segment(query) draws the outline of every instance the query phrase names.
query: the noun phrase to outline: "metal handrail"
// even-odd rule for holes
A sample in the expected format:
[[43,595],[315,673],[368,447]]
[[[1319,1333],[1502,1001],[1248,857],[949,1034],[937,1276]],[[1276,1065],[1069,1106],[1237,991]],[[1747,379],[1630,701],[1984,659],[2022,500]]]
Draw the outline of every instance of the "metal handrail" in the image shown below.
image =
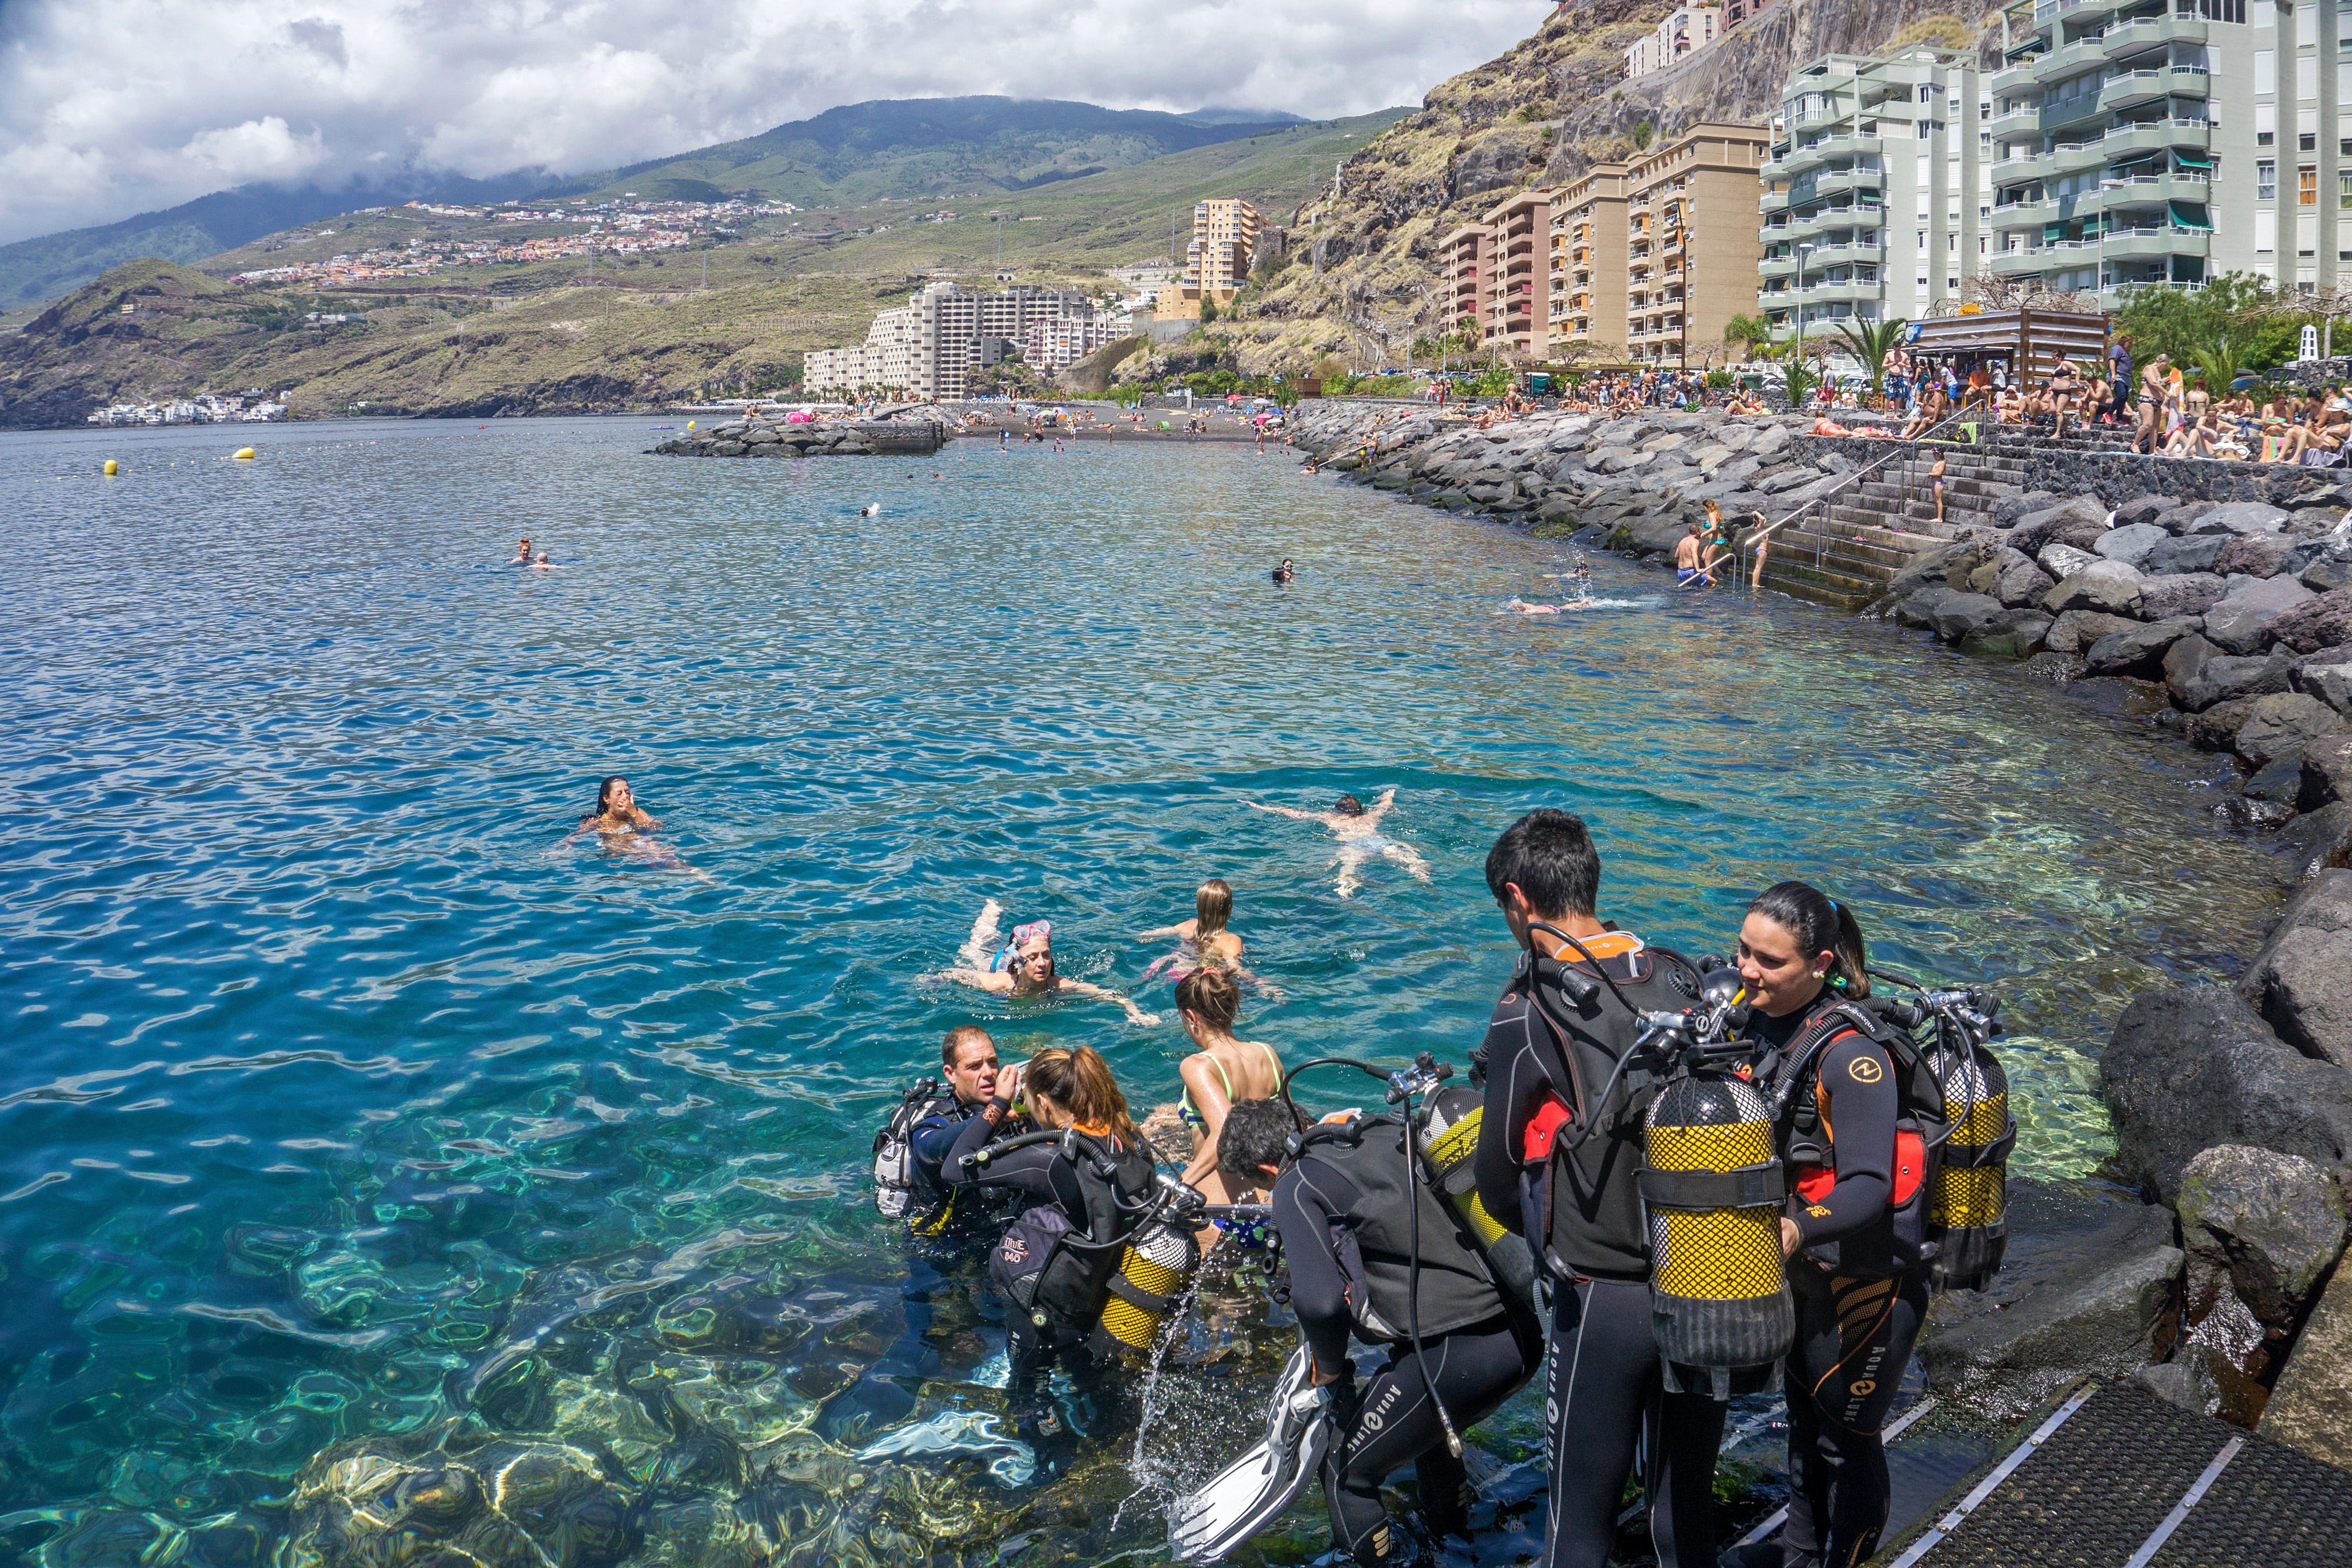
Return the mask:
[[[1960,423],[1964,413],[1987,412],[1964,408],[1955,410],[1947,418],[1898,443],[1898,448],[1845,476],[1842,483],[1811,498],[1776,522],[1770,522],[1745,543],[1749,546],[1761,545],[1769,536],[1824,504],[1845,488],[1875,472],[1899,457],[1907,461],[1915,455],[1920,444],[1946,426]],[[1819,537],[1823,530],[1817,530],[1816,570],[1821,568],[1825,553],[1825,539]]]

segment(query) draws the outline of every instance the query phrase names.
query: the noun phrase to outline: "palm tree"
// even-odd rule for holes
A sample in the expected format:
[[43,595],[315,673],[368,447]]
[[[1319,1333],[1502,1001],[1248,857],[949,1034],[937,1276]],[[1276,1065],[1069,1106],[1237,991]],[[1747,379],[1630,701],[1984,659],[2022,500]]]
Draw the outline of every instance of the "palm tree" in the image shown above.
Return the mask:
[[2208,393],[2217,401],[2228,395],[2231,383],[2240,372],[2243,347],[2224,332],[2205,344],[2189,349],[2188,356],[2191,364],[2203,376]]
[[1768,352],[1773,343],[1771,324],[1760,315],[1734,315],[1726,324],[1722,332],[1722,340],[1727,347],[1744,348],[1750,358],[1764,357],[1759,349]]
[[1785,371],[1785,389],[1792,413],[1801,410],[1804,402],[1822,382],[1822,375],[1805,359],[1790,358]]
[[1845,320],[1838,323],[1840,332],[1863,366],[1871,393],[1875,397],[1883,392],[1885,360],[1902,340],[1903,330],[1907,325],[1906,319],[1894,318],[1875,325],[1866,321]]

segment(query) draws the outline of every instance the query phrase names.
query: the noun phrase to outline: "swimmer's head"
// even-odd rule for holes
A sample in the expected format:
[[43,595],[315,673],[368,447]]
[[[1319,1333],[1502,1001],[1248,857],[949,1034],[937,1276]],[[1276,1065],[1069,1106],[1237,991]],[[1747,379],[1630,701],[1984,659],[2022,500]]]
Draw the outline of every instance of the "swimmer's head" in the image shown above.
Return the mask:
[[616,810],[629,810],[634,803],[631,789],[624,776],[614,775],[604,779],[600,789],[598,806],[600,815],[608,815]]
[[1233,908],[1233,891],[1223,879],[1213,878],[1201,883],[1196,893],[1196,939],[1226,929]]
[[1011,965],[1015,994],[1033,992],[1050,988],[1057,978],[1049,929],[1028,934],[1025,929],[1015,933],[1015,954]]
[[1345,794],[1335,803],[1334,810],[1338,814],[1351,817],[1365,815],[1365,809],[1360,801],[1351,794]]
[[1238,985],[1233,975],[1222,967],[1211,964],[1189,973],[1176,987],[1175,998],[1188,1031],[1198,1039],[1203,1028],[1230,1034],[1237,1019],[1240,996]]
[[535,558],[535,564],[548,564],[550,560],[550,553],[544,549],[540,549]]
[[995,1044],[985,1030],[971,1024],[950,1030],[942,1045],[942,1068],[950,1087],[960,1099],[970,1104],[983,1102],[993,1095],[1000,1064]]

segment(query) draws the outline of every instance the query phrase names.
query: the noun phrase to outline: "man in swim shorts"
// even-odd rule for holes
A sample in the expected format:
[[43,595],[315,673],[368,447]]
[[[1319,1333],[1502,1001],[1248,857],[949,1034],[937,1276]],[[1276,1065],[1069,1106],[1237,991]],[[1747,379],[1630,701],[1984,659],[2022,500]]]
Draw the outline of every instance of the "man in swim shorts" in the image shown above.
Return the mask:
[[1675,556],[1677,586],[1683,588],[1713,586],[1712,575],[1702,562],[1702,526],[1695,522],[1688,526],[1686,537],[1676,545]]

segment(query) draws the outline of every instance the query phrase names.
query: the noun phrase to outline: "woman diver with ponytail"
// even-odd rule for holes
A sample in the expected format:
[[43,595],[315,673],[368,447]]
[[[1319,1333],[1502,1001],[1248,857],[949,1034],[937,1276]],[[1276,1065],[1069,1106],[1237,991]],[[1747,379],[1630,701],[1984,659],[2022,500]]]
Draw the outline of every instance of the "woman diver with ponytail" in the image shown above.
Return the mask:
[[1748,1032],[1757,1048],[1752,1077],[1774,1107],[1776,1152],[1785,1166],[1791,1192],[1780,1228],[1796,1310],[1796,1335],[1784,1366],[1790,1427],[1790,1506],[1782,1538],[1753,1560],[1798,1568],[1852,1568],[1873,1554],[1889,1513],[1888,1475],[1880,1430],[1905,1373],[1927,1301],[1920,1224],[1925,1150],[1917,1126],[1903,1121],[1896,1059],[1874,1037],[1884,1027],[1858,1004],[1870,995],[1865,941],[1853,912],[1802,882],[1781,881],[1751,902],[1740,930],[1738,966],[1753,1009]]

